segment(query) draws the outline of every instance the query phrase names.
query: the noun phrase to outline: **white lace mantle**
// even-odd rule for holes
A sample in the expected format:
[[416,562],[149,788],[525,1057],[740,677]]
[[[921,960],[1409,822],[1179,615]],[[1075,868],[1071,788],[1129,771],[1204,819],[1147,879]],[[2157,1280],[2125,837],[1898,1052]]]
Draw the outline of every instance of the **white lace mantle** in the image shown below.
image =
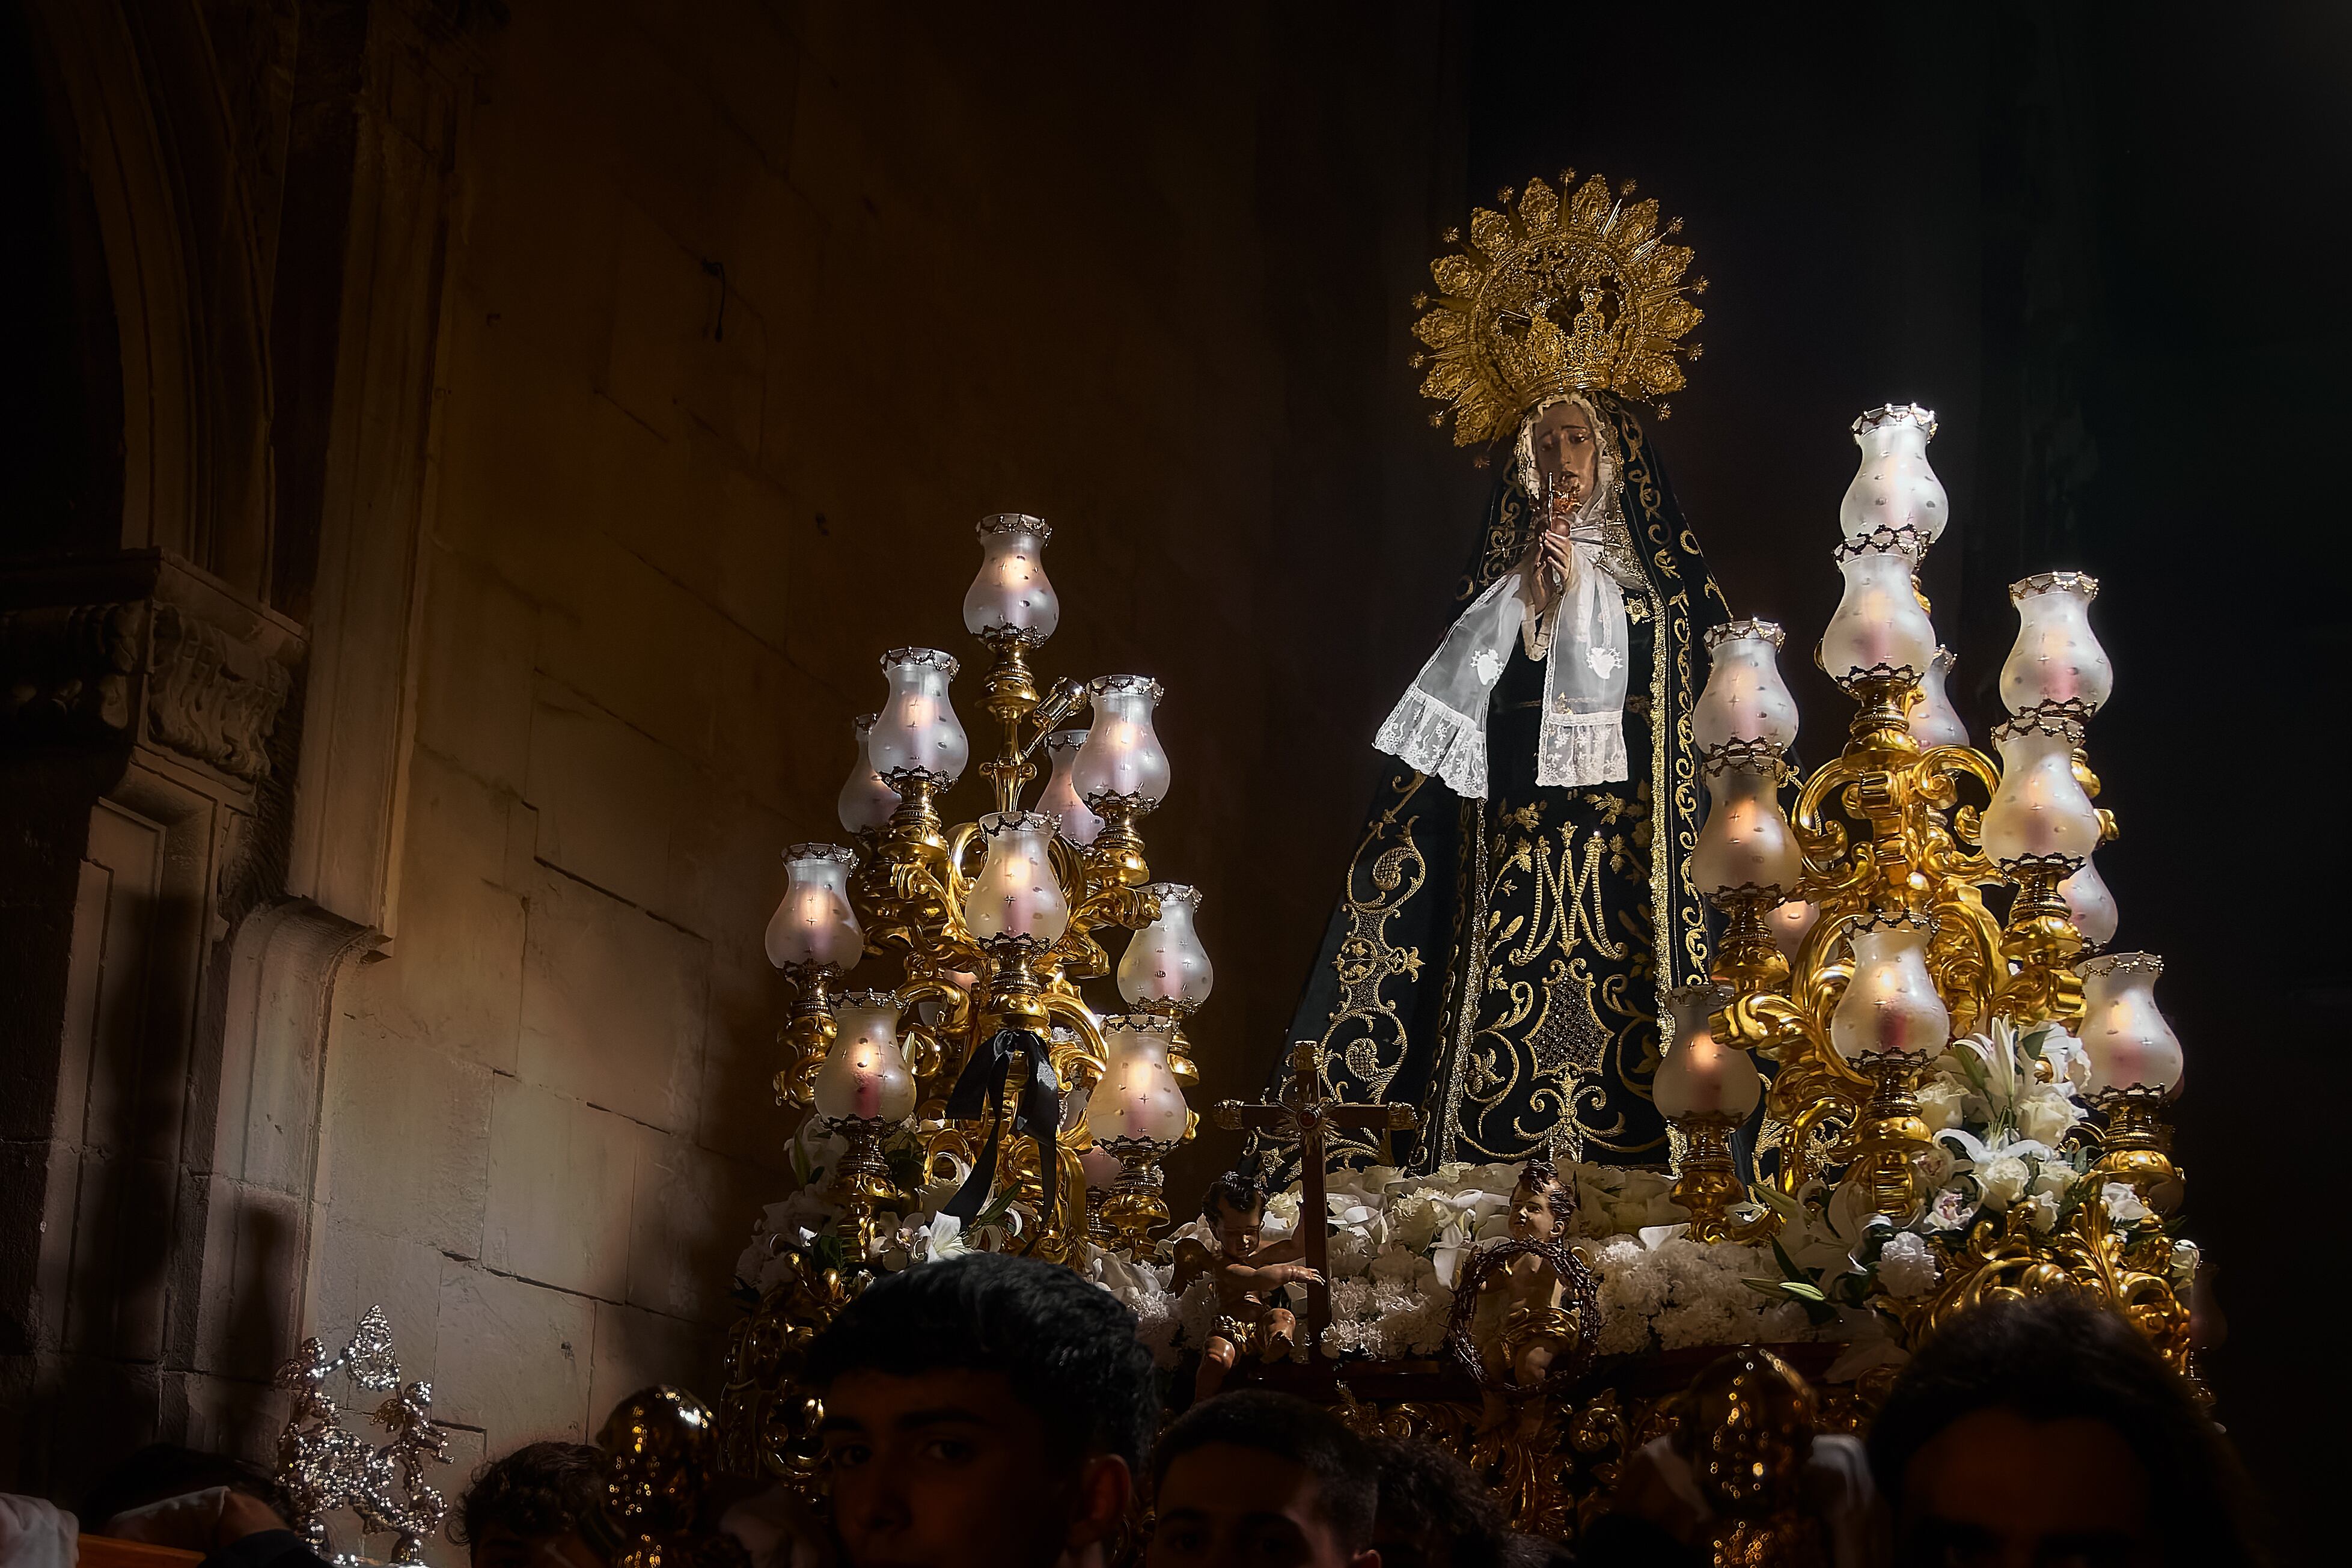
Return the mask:
[[[1580,788],[1629,779],[1631,772],[1622,721],[1629,644],[1623,588],[1601,564],[1599,550],[1580,540],[1576,548],[1580,570],[1552,607],[1537,755],[1537,784],[1546,788]],[[1525,576],[1516,570],[1497,579],[1464,612],[1381,727],[1373,744],[1465,799],[1486,799],[1488,792],[1486,720],[1492,691],[1529,618]]]

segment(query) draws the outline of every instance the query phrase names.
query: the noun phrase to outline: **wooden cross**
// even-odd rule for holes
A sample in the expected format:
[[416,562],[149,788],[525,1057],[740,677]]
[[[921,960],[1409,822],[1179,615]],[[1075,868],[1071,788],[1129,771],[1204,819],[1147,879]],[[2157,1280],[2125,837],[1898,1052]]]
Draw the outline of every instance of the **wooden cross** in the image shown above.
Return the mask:
[[1301,1173],[1299,1230],[1307,1264],[1322,1281],[1308,1287],[1308,1342],[1311,1354],[1320,1354],[1320,1337],[1329,1324],[1326,1134],[1330,1129],[1347,1127],[1380,1128],[1384,1132],[1410,1130],[1419,1125],[1416,1113],[1406,1105],[1345,1103],[1324,1095],[1317,1044],[1295,1040],[1290,1059],[1291,1077],[1272,1103],[1220,1102],[1215,1108],[1216,1124],[1228,1130],[1259,1130],[1279,1142],[1299,1145]]

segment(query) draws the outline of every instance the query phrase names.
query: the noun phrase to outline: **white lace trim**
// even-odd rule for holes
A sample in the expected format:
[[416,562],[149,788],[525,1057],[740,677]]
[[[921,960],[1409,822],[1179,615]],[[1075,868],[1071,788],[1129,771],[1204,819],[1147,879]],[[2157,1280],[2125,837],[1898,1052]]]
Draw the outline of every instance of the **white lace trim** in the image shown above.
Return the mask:
[[1537,780],[1538,787],[1578,788],[1629,780],[1631,773],[1621,711],[1580,714],[1558,713],[1548,716],[1539,734]]
[[[1483,714],[1475,719],[1455,710],[1417,687],[1409,688],[1381,726],[1374,740],[1375,747],[1402,760],[1423,775],[1437,778],[1457,795],[1465,799],[1484,799],[1486,794],[1486,747]],[[1619,753],[1624,752],[1620,734]]]

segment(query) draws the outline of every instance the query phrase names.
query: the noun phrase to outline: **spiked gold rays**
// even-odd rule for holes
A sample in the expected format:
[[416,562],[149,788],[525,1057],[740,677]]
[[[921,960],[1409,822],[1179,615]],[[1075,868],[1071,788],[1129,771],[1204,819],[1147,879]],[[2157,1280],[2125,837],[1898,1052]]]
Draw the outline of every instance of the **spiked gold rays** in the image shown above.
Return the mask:
[[[1696,361],[1700,346],[1678,342],[1705,315],[1688,297],[1706,291],[1705,278],[1683,282],[1694,253],[1668,240],[1682,228],[1678,218],[1660,227],[1655,200],[1632,201],[1635,186],[1629,181],[1613,195],[1606,180],[1596,174],[1565,200],[1539,178],[1517,193],[1499,192],[1502,210],[1475,209],[1467,245],[1457,229],[1443,236],[1463,249],[1432,262],[1438,296],[1417,295],[1415,335],[1428,349],[1411,362],[1426,372],[1421,392],[1448,406],[1431,413],[1432,424],[1442,424],[1450,408],[1457,444],[1476,444],[1513,432],[1524,411],[1546,396],[1595,387],[1645,400],[1680,389],[1685,382],[1675,357]],[[1559,188],[1573,184],[1574,171],[1566,171]]]

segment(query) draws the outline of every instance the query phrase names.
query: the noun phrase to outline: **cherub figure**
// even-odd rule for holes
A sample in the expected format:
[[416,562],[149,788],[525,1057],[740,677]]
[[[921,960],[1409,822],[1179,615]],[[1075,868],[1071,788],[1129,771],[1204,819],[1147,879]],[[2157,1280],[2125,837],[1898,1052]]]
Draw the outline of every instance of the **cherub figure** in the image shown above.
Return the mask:
[[1216,1239],[1219,1249],[1213,1257],[1196,1242],[1179,1247],[1177,1291],[1205,1270],[1213,1276],[1220,1314],[1202,1354],[1196,1383],[1195,1401],[1213,1396],[1241,1354],[1252,1354],[1267,1362],[1286,1358],[1297,1342],[1296,1316],[1272,1296],[1286,1284],[1322,1282],[1319,1272],[1296,1260],[1305,1252],[1301,1235],[1267,1247],[1261,1243],[1266,1193],[1257,1181],[1238,1172],[1229,1172],[1210,1187],[1202,1211]]
[[1546,1249],[1516,1250],[1500,1266],[1487,1270],[1478,1285],[1481,1296],[1500,1308],[1499,1333],[1485,1338],[1487,1359],[1521,1388],[1541,1385],[1557,1359],[1576,1348],[1580,1335],[1577,1316],[1563,1304],[1569,1290],[1558,1266],[1545,1251],[1562,1247],[1571,1227],[1574,1191],[1549,1162],[1530,1159],[1523,1168],[1513,1193],[1509,1232],[1512,1242],[1539,1244]]

